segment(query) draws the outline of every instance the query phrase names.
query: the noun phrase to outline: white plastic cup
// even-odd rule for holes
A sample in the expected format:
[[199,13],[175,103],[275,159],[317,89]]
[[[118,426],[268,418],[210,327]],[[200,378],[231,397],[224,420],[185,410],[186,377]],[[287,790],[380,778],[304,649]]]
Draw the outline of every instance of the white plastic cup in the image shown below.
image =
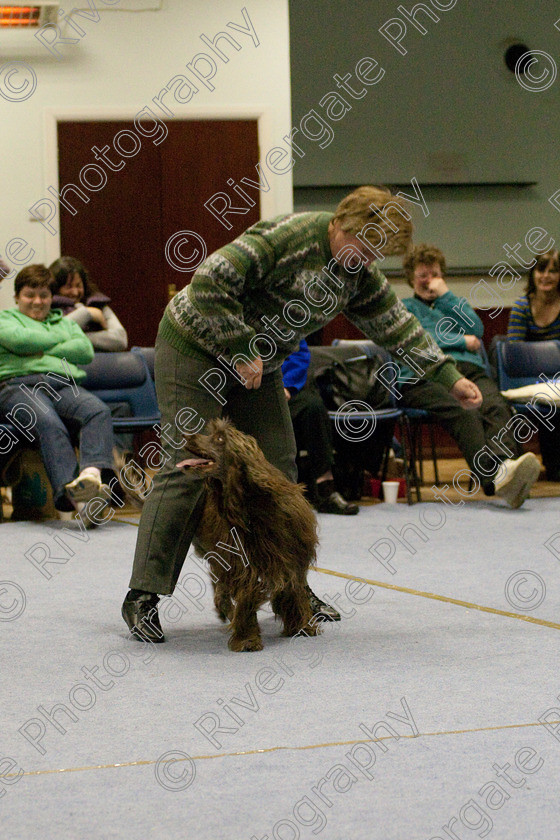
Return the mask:
[[395,504],[397,502],[400,485],[400,481],[382,481],[383,494],[383,498],[385,503]]

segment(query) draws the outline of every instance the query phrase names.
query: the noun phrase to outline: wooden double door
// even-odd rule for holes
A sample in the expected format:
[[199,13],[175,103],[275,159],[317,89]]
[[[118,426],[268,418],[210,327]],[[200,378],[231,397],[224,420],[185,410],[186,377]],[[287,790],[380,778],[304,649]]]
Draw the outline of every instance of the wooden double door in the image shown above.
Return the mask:
[[[168,134],[158,145],[153,141],[158,138],[139,137],[140,147],[133,156],[134,140],[131,121],[77,122],[58,122],[59,189],[74,183],[89,200],[88,204],[72,190],[65,191],[65,200],[76,212],[60,206],[61,254],[76,257],[83,263],[101,290],[111,298],[113,308],[128,332],[130,345],[153,346],[159,322],[170,295],[190,281],[192,274],[173,267],[166,257],[166,245],[173,235],[184,230],[197,233],[204,242],[209,253],[231,240],[259,218],[259,200],[247,214],[227,216],[233,227],[230,231],[203,206],[218,191],[233,193],[227,183],[230,178],[236,183],[243,177],[256,178],[255,166],[258,161],[257,120],[173,120],[165,124]],[[178,258],[170,259],[183,268],[200,243],[193,236],[189,242],[179,243]],[[120,131],[117,147],[130,154],[129,158],[117,153],[113,141]],[[83,179],[92,189],[84,189]]]

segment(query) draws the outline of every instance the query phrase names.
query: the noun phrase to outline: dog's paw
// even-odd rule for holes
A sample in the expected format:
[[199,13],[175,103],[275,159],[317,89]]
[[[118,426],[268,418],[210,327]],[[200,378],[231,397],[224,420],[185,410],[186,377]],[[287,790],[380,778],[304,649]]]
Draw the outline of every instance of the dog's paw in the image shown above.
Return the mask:
[[314,623],[306,625],[302,630],[302,634],[309,636],[318,636],[323,632],[322,627],[323,621],[315,621]]
[[248,639],[242,639],[233,637],[228,641],[228,646],[231,651],[239,652],[250,651],[259,651],[263,649],[263,644],[260,637],[252,637]]
[[323,632],[322,627],[324,620],[318,620],[314,617],[311,622],[301,627],[297,628],[284,627],[282,635],[286,637],[319,636]]

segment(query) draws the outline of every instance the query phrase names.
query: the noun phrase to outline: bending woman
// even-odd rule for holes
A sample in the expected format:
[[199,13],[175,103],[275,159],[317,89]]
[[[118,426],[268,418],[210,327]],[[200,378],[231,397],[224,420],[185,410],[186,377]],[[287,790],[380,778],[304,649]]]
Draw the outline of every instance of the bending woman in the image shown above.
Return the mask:
[[128,339],[126,331],[114,312],[110,307],[111,300],[100,291],[90,279],[88,274],[81,262],[71,257],[61,257],[50,266],[50,270],[54,276],[53,306],[62,310],[64,315],[76,322],[88,336],[96,351],[127,351]]

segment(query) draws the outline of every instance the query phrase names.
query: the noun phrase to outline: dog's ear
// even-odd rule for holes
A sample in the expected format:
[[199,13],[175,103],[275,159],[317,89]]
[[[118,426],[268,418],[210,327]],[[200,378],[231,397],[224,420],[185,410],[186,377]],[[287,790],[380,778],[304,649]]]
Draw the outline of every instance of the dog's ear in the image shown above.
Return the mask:
[[271,465],[267,462],[261,452],[258,460],[251,461],[244,464],[245,478],[247,485],[247,491],[255,493],[262,492],[276,492],[276,483],[274,478],[271,474]]
[[236,460],[238,465],[240,481],[245,485],[244,492],[248,494],[254,494],[264,490],[268,489],[271,479],[270,472],[271,466],[266,459],[260,447],[255,439],[249,435],[243,435],[242,439],[239,440],[236,449]]
[[225,515],[229,522],[244,527],[249,527],[251,520],[251,495],[249,490],[247,473],[243,462],[237,461],[228,465],[223,486],[222,501]]

